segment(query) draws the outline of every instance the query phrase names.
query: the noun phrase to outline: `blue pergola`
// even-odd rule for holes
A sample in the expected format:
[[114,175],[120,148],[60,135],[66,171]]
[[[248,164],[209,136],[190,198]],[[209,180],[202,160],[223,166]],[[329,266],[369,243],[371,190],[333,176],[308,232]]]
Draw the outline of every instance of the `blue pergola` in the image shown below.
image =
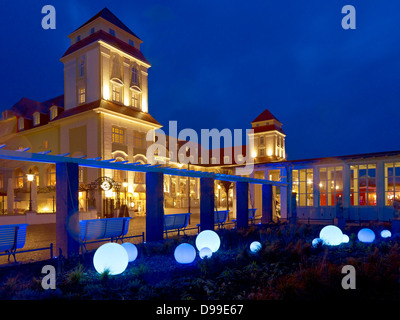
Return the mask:
[[79,173],[79,166],[91,168],[98,168],[142,172],[146,173],[146,241],[158,241],[163,239],[164,203],[163,180],[163,174],[196,178],[200,178],[200,230],[214,230],[214,180],[228,181],[236,183],[236,202],[237,228],[248,227],[248,196],[249,184],[262,184],[262,223],[268,223],[272,221],[272,186],[287,188],[287,183],[211,172],[172,168],[164,165],[155,165],[124,162],[117,162],[113,159],[89,158],[85,156],[79,157],[69,157],[69,154],[50,155],[51,150],[35,153],[29,152],[29,148],[14,150],[5,149],[6,145],[2,144],[0,148],[0,159],[9,160],[46,163],[56,164],[56,242],[58,248],[68,255],[74,255],[79,253],[79,243],[68,231],[68,227],[79,230],[79,221],[74,214],[78,211]]

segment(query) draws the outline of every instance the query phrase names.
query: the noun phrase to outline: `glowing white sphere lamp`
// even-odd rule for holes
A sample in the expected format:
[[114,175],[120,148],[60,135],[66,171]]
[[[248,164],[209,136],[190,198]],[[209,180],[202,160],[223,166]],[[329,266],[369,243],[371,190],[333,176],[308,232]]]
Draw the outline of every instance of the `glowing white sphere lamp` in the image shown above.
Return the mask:
[[135,261],[138,255],[138,250],[136,246],[132,243],[127,242],[122,244],[122,248],[123,246],[127,252],[128,256],[128,261],[131,262]]
[[187,264],[191,263],[195,260],[196,256],[196,251],[194,247],[190,244],[186,243],[183,243],[179,245],[175,248],[174,255],[176,261],[181,264]]
[[201,259],[207,258],[211,258],[212,254],[212,250],[207,247],[202,248],[199,252],[199,255]]
[[250,250],[253,254],[254,253],[258,252],[261,248],[262,246],[260,242],[256,241],[255,241],[251,243],[250,246]]
[[375,234],[371,229],[367,228],[364,228],[360,230],[359,231],[357,236],[359,240],[360,241],[364,243],[372,243],[375,239]]
[[342,242],[343,243],[348,243],[349,241],[350,240],[348,235],[344,234],[343,233]]
[[106,243],[99,247],[96,251],[93,258],[93,263],[95,268],[98,273],[102,273],[108,270],[110,275],[116,275],[120,274],[125,271],[129,261],[128,254],[126,250],[122,245],[115,243]]
[[331,225],[327,225],[329,226],[326,226],[320,231],[319,238],[323,240],[323,241],[326,245],[335,246],[339,245],[342,243],[343,235],[342,231],[337,226]]
[[391,232],[388,230],[382,230],[380,234],[382,238],[387,238],[391,237]]
[[215,231],[209,230],[204,230],[197,235],[195,243],[198,250],[201,251],[202,248],[206,247],[210,249],[214,253],[219,250],[220,244],[220,239],[218,235]]

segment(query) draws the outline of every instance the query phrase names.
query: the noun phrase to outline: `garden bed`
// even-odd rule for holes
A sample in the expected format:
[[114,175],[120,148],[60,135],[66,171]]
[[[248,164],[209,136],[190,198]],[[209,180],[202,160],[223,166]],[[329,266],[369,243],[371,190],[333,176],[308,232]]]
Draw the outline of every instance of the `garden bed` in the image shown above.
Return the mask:
[[[158,243],[148,243],[137,245],[139,252],[137,259],[129,264],[126,270],[120,275],[111,276],[106,272],[100,275],[94,269],[92,260],[94,252],[72,259],[55,259],[26,264],[12,265],[0,268],[0,299],[51,299],[160,300],[234,300],[335,299],[400,299],[400,293],[400,248],[398,239],[380,239],[378,235],[374,243],[366,244],[359,242],[356,238],[357,227],[344,230],[350,237],[350,242],[334,247],[323,246],[311,247],[311,241],[318,236],[322,226],[312,225],[302,225],[272,224],[267,226],[253,226],[246,230],[220,230],[221,248],[209,259],[201,259],[197,256],[195,262],[188,264],[178,264],[174,258],[174,251],[177,245],[183,242],[194,244],[195,240],[194,236],[171,239]],[[56,268],[56,289],[43,290],[41,283],[44,274],[41,273],[42,267],[48,263]],[[353,265],[356,271],[356,290],[344,290],[341,283],[344,276],[341,272],[343,265]],[[256,253],[250,253],[249,244],[254,240],[262,242],[262,248]]]

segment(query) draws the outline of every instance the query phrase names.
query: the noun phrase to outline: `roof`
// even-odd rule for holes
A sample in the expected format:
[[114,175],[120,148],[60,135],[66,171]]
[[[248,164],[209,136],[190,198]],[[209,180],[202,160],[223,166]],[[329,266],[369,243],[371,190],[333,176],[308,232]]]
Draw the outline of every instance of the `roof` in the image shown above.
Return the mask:
[[96,19],[100,17],[108,21],[123,30],[129,33],[137,38],[141,40],[140,38],[123,23],[106,7],[103,9],[95,15],[74,31],[74,32],[79,29],[83,27]]
[[142,52],[136,48],[121,40],[117,38],[102,30],[100,30],[77,42],[69,47],[62,57],[64,57],[88,45],[97,41],[101,40],[111,45],[124,52],[133,56],[141,61],[145,62],[147,64],[151,65],[144,56]]
[[271,131],[275,130],[283,134],[285,134],[282,128],[279,126],[275,124],[270,124],[272,125],[267,125],[255,127],[251,128],[254,130],[254,133],[262,132]]
[[39,112],[44,114],[48,114],[51,106],[56,105],[60,107],[64,107],[64,95],[60,95],[60,96],[53,98],[43,102],[41,102],[30,99],[24,97],[11,107],[10,111],[12,111],[16,116],[23,117],[28,119],[32,119],[32,117],[35,112]]
[[155,124],[161,126],[161,124],[154,119],[150,114],[128,107],[124,106],[108,101],[101,99],[94,101],[66,110],[52,120],[57,120],[65,118],[74,115],[99,108],[101,108],[134,118]]
[[281,122],[267,109],[265,109],[262,113],[253,120],[252,123],[255,122],[271,120],[278,120],[276,121]]

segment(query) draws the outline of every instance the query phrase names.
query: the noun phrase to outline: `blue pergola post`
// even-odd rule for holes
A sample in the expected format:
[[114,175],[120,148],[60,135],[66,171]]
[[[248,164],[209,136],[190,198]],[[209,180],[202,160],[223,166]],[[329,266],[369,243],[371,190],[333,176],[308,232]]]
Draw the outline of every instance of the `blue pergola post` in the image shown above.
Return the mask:
[[270,184],[263,184],[262,187],[262,214],[261,223],[263,224],[267,224],[271,222],[272,222],[273,200],[273,196],[272,185]]
[[150,242],[163,240],[164,218],[164,204],[163,181],[163,172],[147,172],[146,175],[146,241]]
[[248,227],[248,207],[249,187],[249,183],[247,182],[236,182],[236,204],[237,228],[244,228]]
[[210,177],[201,177],[200,180],[200,231],[209,230],[214,230],[214,200],[215,202],[214,195],[214,178]]
[[74,256],[79,254],[79,202],[78,198],[79,188],[79,165],[76,163],[57,163],[56,166],[56,244],[57,248],[61,249],[64,256],[69,257]]

